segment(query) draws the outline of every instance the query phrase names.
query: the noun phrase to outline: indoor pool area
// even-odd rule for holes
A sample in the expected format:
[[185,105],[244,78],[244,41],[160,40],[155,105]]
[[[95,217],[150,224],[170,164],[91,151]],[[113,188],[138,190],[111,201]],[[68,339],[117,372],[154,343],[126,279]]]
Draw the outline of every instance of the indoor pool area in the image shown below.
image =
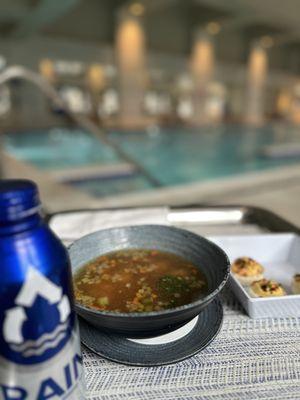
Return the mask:
[[[195,182],[200,183],[228,177],[240,176],[252,172],[258,172],[300,163],[300,155],[271,156],[266,153],[269,146],[280,145],[287,142],[296,143],[300,136],[300,129],[283,125],[270,124],[259,128],[248,127],[239,125],[229,125],[194,129],[190,128],[151,128],[146,131],[124,132],[112,131],[107,133],[110,140],[121,148],[137,165],[141,165],[148,175],[146,176],[133,165],[132,168],[124,168],[124,162],[111,146],[89,132],[78,129],[58,128],[25,132],[9,133],[4,134],[4,148],[11,156],[51,175],[65,184],[73,186],[96,197],[100,197],[148,190],[160,187],[183,185]],[[153,182],[147,176],[154,177]]]
[[300,400],[300,0],[110,0],[0,0],[0,400]]

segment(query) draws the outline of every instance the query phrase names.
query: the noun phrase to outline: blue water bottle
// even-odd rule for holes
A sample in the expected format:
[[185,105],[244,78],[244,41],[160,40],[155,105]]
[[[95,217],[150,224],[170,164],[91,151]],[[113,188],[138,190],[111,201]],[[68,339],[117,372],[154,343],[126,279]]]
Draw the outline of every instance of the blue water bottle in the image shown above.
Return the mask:
[[66,249],[44,222],[40,213],[40,203],[37,186],[33,182],[25,180],[0,180],[0,400],[33,400],[70,399],[75,400],[84,399],[83,390],[83,374],[78,327],[73,305],[72,279],[69,261]]

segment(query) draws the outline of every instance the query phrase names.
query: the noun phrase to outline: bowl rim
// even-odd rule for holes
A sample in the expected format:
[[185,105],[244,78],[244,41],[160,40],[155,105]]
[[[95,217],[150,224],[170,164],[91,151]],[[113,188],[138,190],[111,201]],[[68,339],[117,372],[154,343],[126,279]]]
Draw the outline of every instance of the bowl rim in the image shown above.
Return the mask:
[[[175,308],[167,309],[159,311],[143,312],[135,312],[129,313],[97,310],[91,307],[85,306],[77,302],[74,294],[74,300],[75,308],[92,314],[116,318],[122,317],[133,318],[133,317],[141,319],[147,317],[169,316],[178,312],[204,305],[210,302],[213,298],[219,294],[227,282],[230,274],[230,262],[228,256],[222,248],[207,238],[185,229],[172,226],[159,224],[143,224],[139,225],[129,225],[112,227],[110,228],[100,229],[89,234],[83,236],[73,242],[67,249],[71,260],[70,251],[75,244],[82,240],[95,235],[101,232],[106,232],[124,229],[138,229],[147,227],[150,228],[157,228],[169,230],[174,230],[182,234],[183,233],[192,236],[198,240],[203,240],[211,247],[217,250],[224,258],[226,267],[227,267],[223,278],[221,282],[215,290],[214,290],[206,296],[200,299]],[[72,283],[73,281],[73,269],[71,269],[72,275]],[[102,255],[100,253],[98,257]],[[103,255],[108,253],[103,253]]]

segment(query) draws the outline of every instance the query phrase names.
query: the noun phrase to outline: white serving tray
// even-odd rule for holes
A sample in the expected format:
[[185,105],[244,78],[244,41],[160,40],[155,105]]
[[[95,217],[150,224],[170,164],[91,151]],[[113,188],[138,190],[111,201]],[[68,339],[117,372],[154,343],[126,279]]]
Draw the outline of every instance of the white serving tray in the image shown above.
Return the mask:
[[237,236],[214,236],[209,238],[224,250],[232,263],[237,257],[247,256],[253,258],[263,265],[265,269],[264,276],[268,279],[273,279],[282,284],[288,296],[267,298],[259,298],[251,297],[248,291],[247,287],[243,287],[235,277],[231,274],[229,279],[229,283],[233,291],[250,317],[254,318],[271,317],[295,317],[300,316],[300,295],[293,295],[291,291],[291,284],[294,274],[300,273],[300,237],[294,234],[264,234]]

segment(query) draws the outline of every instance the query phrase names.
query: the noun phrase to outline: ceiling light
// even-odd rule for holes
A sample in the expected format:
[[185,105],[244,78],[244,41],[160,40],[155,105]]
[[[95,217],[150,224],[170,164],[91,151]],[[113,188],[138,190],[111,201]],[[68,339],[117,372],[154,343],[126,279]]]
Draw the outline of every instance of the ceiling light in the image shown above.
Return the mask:
[[209,34],[213,35],[217,35],[220,31],[221,29],[221,25],[217,22],[212,22],[214,21],[210,22],[206,25],[206,30]]
[[133,15],[138,17],[143,15],[145,11],[145,7],[142,3],[136,2],[137,3],[132,3],[129,7],[129,12]]
[[274,44],[274,39],[270,36],[263,36],[260,40],[261,45],[265,48],[271,48]]

